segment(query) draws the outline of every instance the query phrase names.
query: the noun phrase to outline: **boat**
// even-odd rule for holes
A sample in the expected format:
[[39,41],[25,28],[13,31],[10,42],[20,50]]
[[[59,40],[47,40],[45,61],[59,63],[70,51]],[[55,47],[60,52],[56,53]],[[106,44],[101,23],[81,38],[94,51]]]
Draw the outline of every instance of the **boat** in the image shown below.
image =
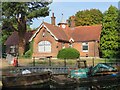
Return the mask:
[[120,72],[117,71],[117,68],[111,66],[105,63],[98,63],[96,66],[87,68],[86,66],[86,68],[82,68],[74,70],[71,70],[69,74],[66,76],[62,76],[62,79],[60,75],[58,76],[54,76],[54,78],[52,80],[53,83],[61,87],[62,86],[67,86],[65,87],[69,86],[67,87],[74,85],[87,85],[87,86],[92,84],[101,85],[106,83],[110,84],[108,83],[112,83],[114,84],[115,82],[119,82],[120,80]]
[[87,68],[84,68],[80,69],[82,68],[75,70],[71,70],[69,76],[71,78],[86,78],[98,76],[112,75],[115,75],[117,72],[118,74],[118,72],[117,68],[116,68],[105,63],[98,63],[96,66]]
[[3,88],[4,87],[12,87],[27,86],[41,84],[43,84],[49,82],[51,77],[51,72],[47,71],[46,72],[36,73],[32,73],[20,74],[16,74],[7,76],[3,76],[2,79]]

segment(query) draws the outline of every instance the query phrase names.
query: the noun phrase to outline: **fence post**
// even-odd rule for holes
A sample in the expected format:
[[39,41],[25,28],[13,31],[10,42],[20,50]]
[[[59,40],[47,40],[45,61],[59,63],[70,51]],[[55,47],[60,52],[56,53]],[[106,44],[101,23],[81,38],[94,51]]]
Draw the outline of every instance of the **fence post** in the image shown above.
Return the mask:
[[51,57],[49,57],[49,66],[51,66]]
[[94,57],[93,59],[92,63],[93,61],[93,67],[94,65]]
[[64,59],[64,67],[66,67],[66,59]]
[[35,66],[35,57],[33,57],[33,66]]

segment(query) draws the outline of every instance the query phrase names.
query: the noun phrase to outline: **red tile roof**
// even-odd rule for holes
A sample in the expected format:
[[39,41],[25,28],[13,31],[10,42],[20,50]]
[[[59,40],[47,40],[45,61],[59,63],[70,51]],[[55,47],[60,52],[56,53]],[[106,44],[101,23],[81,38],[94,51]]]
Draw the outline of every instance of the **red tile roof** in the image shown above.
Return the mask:
[[[18,45],[19,41],[18,33],[19,32],[15,31],[11,34],[13,35],[10,35],[4,44],[7,45]],[[27,44],[29,41],[29,40],[31,37],[35,32],[35,30],[31,31],[30,31],[25,34],[25,39]]]
[[57,39],[58,37],[58,40],[69,41],[69,40],[66,34],[63,29],[57,26],[50,24],[49,24],[45,22],[44,21],[44,25],[56,36]]
[[71,37],[76,41],[87,41],[98,40],[99,41],[102,27],[102,25],[95,25],[93,26],[81,26],[75,27],[72,31]]
[[[70,42],[68,41],[72,38],[75,42],[78,42],[91,41],[95,40],[99,41],[100,40],[100,36],[102,27],[101,25],[87,26],[80,26],[73,28],[71,28],[67,27],[66,29],[62,29],[62,28],[45,22],[42,24],[45,25],[48,30],[49,28],[49,30],[58,40],[65,41]],[[19,41],[18,32],[14,31],[11,36],[8,36],[10,37],[6,40],[5,45],[18,45]],[[26,33],[25,38],[27,44],[32,37],[32,39],[37,35],[33,35],[38,33],[35,33],[38,31],[36,30],[32,30],[34,31],[30,31]]]

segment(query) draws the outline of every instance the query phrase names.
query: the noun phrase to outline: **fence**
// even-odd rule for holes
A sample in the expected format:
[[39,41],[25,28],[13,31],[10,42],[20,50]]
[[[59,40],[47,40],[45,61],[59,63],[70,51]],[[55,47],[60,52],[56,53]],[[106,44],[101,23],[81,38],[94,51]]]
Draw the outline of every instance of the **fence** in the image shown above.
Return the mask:
[[[23,72],[21,71],[28,70],[33,73],[37,73],[36,72],[38,73],[46,71],[51,71],[53,75],[54,74],[68,74],[70,68],[68,68],[70,67],[39,67],[41,66],[37,67],[38,66],[34,67],[20,67],[15,69],[14,72],[15,73],[19,73],[19,74]],[[71,68],[72,69],[77,69],[75,68]]]

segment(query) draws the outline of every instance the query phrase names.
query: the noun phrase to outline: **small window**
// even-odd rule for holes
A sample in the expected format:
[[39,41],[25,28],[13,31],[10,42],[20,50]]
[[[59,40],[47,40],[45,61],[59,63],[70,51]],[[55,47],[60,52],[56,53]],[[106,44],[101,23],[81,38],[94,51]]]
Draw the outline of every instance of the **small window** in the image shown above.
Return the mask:
[[51,43],[48,41],[42,41],[38,43],[38,51],[41,52],[51,52]]
[[73,47],[71,43],[70,42],[69,46],[71,49]]
[[84,52],[88,52],[88,43],[82,43],[82,51]]
[[10,53],[15,53],[15,46],[10,46]]
[[65,47],[65,43],[62,43],[62,49],[66,48]]

